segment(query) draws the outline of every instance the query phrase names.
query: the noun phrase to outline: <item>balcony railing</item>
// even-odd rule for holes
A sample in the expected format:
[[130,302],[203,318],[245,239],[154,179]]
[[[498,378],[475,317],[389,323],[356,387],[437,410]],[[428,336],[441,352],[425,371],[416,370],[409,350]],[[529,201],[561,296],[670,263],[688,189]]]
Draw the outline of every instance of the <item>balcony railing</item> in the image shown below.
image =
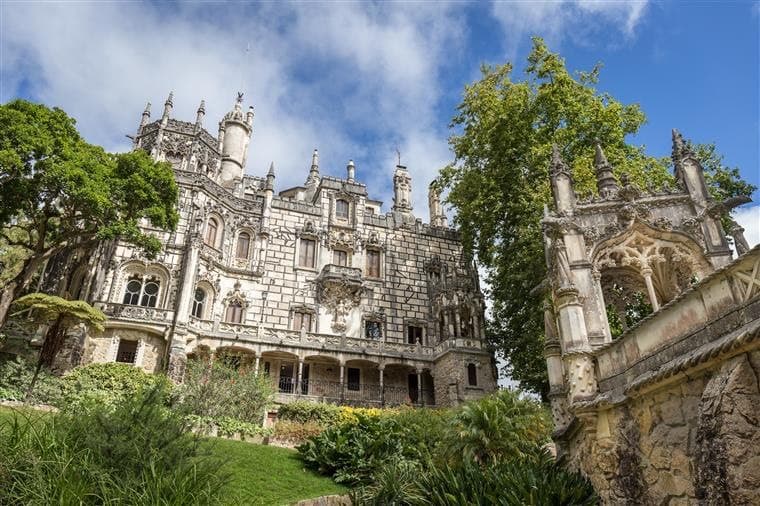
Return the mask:
[[298,386],[296,378],[279,378],[276,385],[281,401],[286,402],[297,396],[304,396],[327,402],[346,405],[371,406],[426,405],[434,405],[434,398],[432,389],[424,389],[420,391],[415,388],[410,389],[405,387],[386,385],[381,386],[377,384],[347,382],[343,384],[337,381],[325,380],[314,380],[304,379]]
[[174,313],[173,311],[166,309],[151,307],[113,303],[96,303],[96,307],[99,307],[107,316],[116,318],[142,320],[161,323],[171,323]]

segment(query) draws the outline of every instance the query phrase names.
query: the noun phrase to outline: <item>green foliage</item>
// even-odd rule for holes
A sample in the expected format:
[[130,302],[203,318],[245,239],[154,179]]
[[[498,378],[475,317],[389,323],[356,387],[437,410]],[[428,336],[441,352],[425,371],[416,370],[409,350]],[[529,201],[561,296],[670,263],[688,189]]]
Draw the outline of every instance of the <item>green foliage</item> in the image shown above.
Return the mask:
[[256,373],[250,370],[233,368],[220,361],[190,360],[187,365],[184,381],[177,389],[174,403],[175,407],[184,413],[213,418],[217,421],[226,418],[257,424],[261,423],[266,409],[271,403],[274,395],[273,385],[266,375]]
[[537,446],[549,441],[551,422],[543,406],[532,399],[521,399],[516,391],[502,390],[487,397],[464,405],[456,412],[446,434],[445,443],[442,447],[448,462],[473,462],[484,465],[490,465],[506,459],[522,458],[531,453]]
[[317,422],[313,421],[299,422],[288,420],[280,420],[275,424],[272,436],[277,440],[301,444],[310,438],[318,435],[324,430],[325,426]]
[[147,256],[153,256],[163,247],[158,238],[141,230],[138,225],[141,219],[146,219],[158,229],[175,229],[178,219],[176,208],[178,191],[170,165],[164,162],[155,162],[143,151],[112,155],[84,141],[76,130],[75,121],[59,108],[52,109],[22,100],[15,100],[0,106],[0,196],[0,232],[5,246],[24,249],[22,264],[16,277],[5,286],[4,304],[0,304],[0,324],[6,320],[7,301],[16,297],[46,260],[59,253],[92,246],[102,239],[121,239],[141,247]]
[[137,395],[156,386],[169,390],[171,385],[165,377],[150,374],[129,364],[119,363],[93,363],[78,367],[62,377],[63,389],[63,397],[59,405],[64,409],[75,412],[90,406],[101,406],[105,408],[112,408]]
[[327,426],[332,425],[338,422],[340,415],[341,408],[336,405],[299,400],[294,402],[282,405],[278,409],[278,419],[302,423],[315,422],[322,426]]
[[[524,388],[547,396],[548,383],[543,355],[543,294],[534,289],[547,276],[540,223],[544,206],[552,202],[548,170],[553,143],[557,145],[573,173],[576,192],[582,196],[596,191],[593,163],[595,140],[599,140],[617,175],[628,173],[631,182],[641,187],[675,185],[668,171],[668,160],[647,156],[642,147],[629,144],[625,138],[636,133],[647,118],[637,104],[623,104],[610,95],[595,89],[600,69],[599,64],[589,72],[569,73],[562,58],[549,50],[540,38],[535,38],[523,80],[513,80],[512,64],[482,68],[482,79],[466,87],[463,100],[451,124],[455,131],[449,140],[457,160],[442,170],[436,185],[449,189],[448,200],[456,209],[455,223],[460,229],[465,246],[487,270],[493,304],[493,320],[487,327],[487,338],[508,361],[508,373]],[[710,181],[729,193],[747,190],[746,183],[741,183],[736,172],[719,171]]]
[[64,329],[79,323],[83,323],[98,331],[102,331],[107,318],[102,311],[81,300],[67,300],[60,297],[41,293],[30,293],[15,300],[13,305],[20,310],[31,309],[35,321],[40,324],[48,324],[60,318],[64,319],[60,322]]
[[552,457],[545,452],[536,451],[534,455],[500,461],[488,466],[480,466],[469,460],[457,466],[432,467],[421,476],[420,488],[426,491],[426,497],[420,502],[411,501],[407,504],[419,505],[452,506],[487,506],[496,505],[505,506],[546,505],[567,506],[598,504],[598,499],[590,483],[578,474],[569,472],[554,462]]
[[207,417],[195,415],[187,415],[186,419],[194,429],[204,434],[213,434],[215,431],[219,436],[230,437],[239,437],[243,439],[267,436],[272,434],[272,429],[262,427],[260,424],[251,423],[225,417],[217,418]]
[[[13,360],[9,360],[0,363],[0,399],[7,400],[23,401],[34,374],[34,366],[22,357],[17,357]],[[43,369],[38,376],[36,386],[31,397],[25,400],[35,404],[44,404],[59,405],[63,394],[63,386],[60,378],[51,374],[47,370]]]
[[209,454],[209,448],[189,432],[184,418],[166,407],[166,390],[156,386],[111,408],[93,405],[76,413],[60,413],[31,421],[19,412],[9,421],[0,423],[0,504],[134,504],[217,504],[229,476],[220,468],[221,460]]
[[400,459],[393,459],[378,470],[372,483],[368,485],[352,489],[350,496],[353,504],[357,506],[375,506],[424,504],[429,493],[421,487],[420,478],[426,471],[419,462]]

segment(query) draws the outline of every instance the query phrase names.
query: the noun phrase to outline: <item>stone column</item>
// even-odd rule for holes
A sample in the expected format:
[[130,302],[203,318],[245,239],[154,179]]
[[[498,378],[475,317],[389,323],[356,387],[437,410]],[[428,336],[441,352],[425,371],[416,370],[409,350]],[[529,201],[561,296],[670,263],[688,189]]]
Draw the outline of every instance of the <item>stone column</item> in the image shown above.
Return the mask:
[[658,311],[660,307],[653,284],[651,276],[652,276],[652,269],[649,267],[644,267],[641,272],[645,282],[650,302],[654,312]]
[[345,364],[341,361],[340,366],[339,382],[340,384],[340,400],[341,404],[344,400],[345,396]]
[[449,318],[448,311],[443,310],[441,312],[444,322],[444,335],[440,336],[440,340],[442,341],[447,340],[447,339],[451,334],[450,320]]
[[255,362],[254,371],[257,376],[259,372],[260,362],[260,356],[258,355],[257,354],[255,358]]
[[416,373],[417,377],[418,397],[418,403],[424,406],[424,399],[422,389],[422,370],[417,368]]
[[454,312],[454,332],[453,336],[456,338],[461,337],[461,318],[458,310],[457,308]]
[[379,367],[379,380],[380,396],[380,400],[381,406],[384,406],[384,365],[381,364]]
[[299,357],[298,368],[296,387],[296,391],[294,393],[297,395],[301,395],[301,389],[303,372],[304,360],[300,358]]
[[608,343],[612,341],[610,328],[606,310],[606,305],[601,284],[601,272],[595,267],[591,270],[594,287],[594,292],[598,302],[598,311],[599,311],[605,338],[604,342]]
[[570,404],[587,399],[595,395],[597,389],[596,378],[591,350],[589,343],[582,304],[578,298],[578,290],[573,286],[565,286],[555,290],[555,305],[558,318],[558,329],[562,344],[563,353],[564,370],[567,374]]

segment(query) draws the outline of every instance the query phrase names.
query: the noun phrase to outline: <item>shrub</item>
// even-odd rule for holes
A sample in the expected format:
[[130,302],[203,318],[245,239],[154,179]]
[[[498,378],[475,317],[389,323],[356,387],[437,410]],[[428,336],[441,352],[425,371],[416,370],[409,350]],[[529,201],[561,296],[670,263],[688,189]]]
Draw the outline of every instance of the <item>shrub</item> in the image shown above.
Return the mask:
[[419,486],[426,491],[426,497],[421,501],[407,503],[413,505],[446,506],[493,505],[515,506],[530,505],[589,505],[598,503],[598,498],[589,482],[579,474],[569,472],[556,463],[548,453],[535,448],[531,455],[506,460],[486,466],[480,465],[472,461],[465,461],[459,465],[430,466],[420,477]]
[[221,462],[209,456],[204,442],[188,432],[188,424],[182,416],[166,407],[167,393],[165,386],[160,385],[144,390],[133,398],[126,398],[111,406],[91,405],[75,414],[64,412],[31,421],[19,413],[10,421],[0,425],[0,504],[217,504],[228,477],[221,469]]
[[93,363],[83,366],[77,367],[63,377],[63,395],[61,407],[75,411],[91,404],[107,407],[113,407],[125,400],[136,395],[145,389],[149,389],[161,383],[163,388],[168,388],[168,381],[162,376],[149,374],[141,369],[125,363]]
[[[19,356],[14,359],[0,363],[0,399],[21,401],[25,400],[26,393],[31,383],[35,367],[32,363]],[[60,378],[49,373],[46,369],[42,369],[38,377],[36,386],[29,400],[33,403],[59,404],[62,396],[62,383]]]
[[517,392],[509,390],[502,390],[487,397],[467,404],[457,410],[446,433],[444,446],[446,459],[453,462],[473,461],[477,463],[487,464],[506,459],[520,457],[533,451],[535,447],[548,441],[550,433],[550,421],[546,412],[541,404],[533,400],[520,398]]
[[375,474],[373,482],[369,485],[352,489],[350,496],[352,503],[357,506],[375,506],[424,504],[427,493],[420,485],[420,476],[424,471],[423,467],[419,462],[400,459],[394,459],[385,465]]
[[184,382],[176,390],[175,407],[184,413],[207,417],[217,420],[228,418],[251,423],[261,423],[266,409],[273,399],[274,389],[268,377],[249,370],[238,370],[228,366],[220,361],[190,360],[187,365]]
[[225,437],[231,437],[238,436],[242,439],[267,436],[272,434],[272,429],[263,427],[259,424],[247,422],[225,417],[216,419],[209,417],[203,417],[196,415],[187,415],[186,419],[195,430],[204,435],[215,434]]
[[313,422],[321,426],[326,427],[334,424],[338,422],[343,408],[331,404],[321,403],[300,400],[283,405],[278,408],[278,419],[281,420],[303,423]]
[[295,443],[302,443],[310,438],[318,435],[324,430],[324,426],[314,421],[301,422],[288,420],[280,420],[275,424],[273,432],[273,437],[279,440]]

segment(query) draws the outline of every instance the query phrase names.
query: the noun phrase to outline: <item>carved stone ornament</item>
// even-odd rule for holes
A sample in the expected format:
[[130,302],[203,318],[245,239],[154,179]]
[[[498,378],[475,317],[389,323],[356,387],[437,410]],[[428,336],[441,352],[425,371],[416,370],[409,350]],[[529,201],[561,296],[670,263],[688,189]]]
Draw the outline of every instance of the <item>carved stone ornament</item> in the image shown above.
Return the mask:
[[355,234],[337,230],[334,230],[329,233],[328,244],[331,249],[344,249],[353,251],[358,241],[359,236]]
[[347,328],[347,320],[351,310],[360,304],[362,290],[361,286],[344,279],[345,280],[335,280],[318,285],[318,300],[333,313],[333,318],[331,326],[334,331],[339,333],[344,332]]

